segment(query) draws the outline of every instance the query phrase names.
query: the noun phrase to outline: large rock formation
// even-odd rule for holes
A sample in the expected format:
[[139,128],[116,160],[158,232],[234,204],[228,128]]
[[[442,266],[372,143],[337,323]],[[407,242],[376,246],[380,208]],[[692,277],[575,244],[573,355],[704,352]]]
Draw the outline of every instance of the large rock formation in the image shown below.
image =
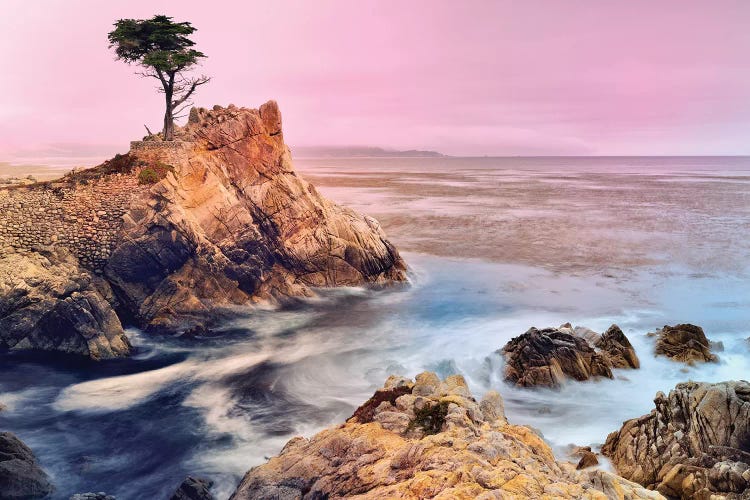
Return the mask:
[[40,467],[32,451],[12,433],[2,432],[0,436],[0,500],[36,499],[45,497],[52,493],[54,489],[47,475]]
[[322,287],[382,283],[404,279],[404,264],[375,220],[329,202],[294,172],[288,147],[284,144],[279,110],[275,102],[268,102],[258,110],[234,108],[194,109],[186,126],[176,136],[185,143],[184,151],[167,151],[157,148],[137,148],[131,152],[140,162],[169,164],[175,169],[126,212],[124,226],[104,272],[128,310],[150,329],[182,329],[205,325],[216,308],[261,299],[278,299],[311,293],[310,287]]
[[499,351],[505,358],[504,377],[506,381],[521,387],[543,386],[548,387],[558,387],[569,378],[581,381],[596,377],[613,378],[612,368],[639,368],[639,361],[631,344],[617,325],[613,325],[602,335],[585,328],[578,327],[574,330],[568,323],[556,329],[550,328],[539,330],[533,327],[523,334],[512,339]]
[[126,354],[130,351],[130,345],[119,320],[108,301],[113,298],[106,282],[81,268],[75,258],[62,248],[51,251],[40,251],[27,254],[11,254],[0,259],[0,348],[15,350],[28,349],[52,350],[85,355],[95,359],[110,358]]
[[710,351],[710,343],[701,327],[690,324],[679,324],[675,326],[666,325],[661,329],[651,335],[656,337],[655,354],[668,357],[676,361],[684,362],[692,365],[696,362],[714,362],[719,359]]
[[[278,106],[271,100],[258,110],[234,107],[192,110],[188,124],[176,132],[176,141],[147,140],[133,143],[128,155],[120,155],[94,169],[75,172],[58,181],[0,190],[0,276],[11,276],[0,289],[0,321],[22,324],[11,336],[0,330],[0,347],[63,350],[102,358],[128,352],[120,325],[111,311],[147,330],[175,332],[208,328],[237,306],[262,301],[283,302],[291,297],[314,295],[314,287],[382,284],[406,280],[404,263],[375,220],[331,203],[294,172],[288,148],[284,143]],[[77,285],[25,284],[37,294],[32,304],[18,305],[17,265],[36,276],[47,272],[61,282],[80,282],[79,276],[87,275],[90,282]],[[53,330],[37,324],[62,306],[66,310],[59,314],[76,317]],[[99,335],[92,338],[88,313],[98,322]],[[71,252],[74,262],[56,252],[59,247]],[[72,292],[84,296],[88,304],[70,296]],[[39,249],[48,248],[44,263]]]
[[547,444],[531,428],[509,424],[505,418],[501,396],[493,390],[477,404],[461,376],[451,376],[442,381],[433,373],[422,373],[413,381],[394,376],[344,424],[323,431],[310,439],[299,437],[290,440],[278,456],[248,472],[231,498],[235,500],[289,500],[355,497],[359,499],[496,499],[659,499],[660,495],[601,470],[575,471],[575,464],[557,462]]
[[626,421],[620,430],[609,435],[602,449],[622,476],[672,497],[701,500],[712,498],[712,494],[725,495],[717,498],[737,499],[750,497],[750,382],[741,381],[712,384],[691,382],[678,384],[668,395],[659,392],[654,400],[656,407],[650,414]]

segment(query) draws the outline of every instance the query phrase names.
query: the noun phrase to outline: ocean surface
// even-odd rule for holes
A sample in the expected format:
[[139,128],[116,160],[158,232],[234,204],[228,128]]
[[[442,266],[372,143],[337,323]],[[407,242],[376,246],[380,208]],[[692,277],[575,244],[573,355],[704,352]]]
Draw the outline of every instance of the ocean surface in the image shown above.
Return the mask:
[[[326,196],[377,218],[410,266],[410,285],[375,291],[364,288],[328,290],[294,310],[249,309],[212,338],[186,339],[148,335],[128,329],[138,353],[131,359],[100,363],[28,354],[0,354],[0,401],[9,407],[0,414],[0,429],[17,433],[34,451],[56,485],[61,499],[77,492],[104,491],[121,499],[167,498],[188,473],[216,480],[216,498],[227,498],[245,471],[276,454],[293,435],[310,435],[331,424],[342,422],[392,374],[411,376],[425,370],[464,374],[476,397],[493,388],[503,395],[509,420],[538,428],[562,459],[568,444],[597,446],[625,420],[651,411],[654,395],[686,380],[714,381],[747,378],[750,371],[750,197],[750,157],[654,158],[474,158],[300,159],[296,168]],[[558,326],[566,321],[602,332],[614,322],[627,334],[641,359],[641,370],[616,370],[615,379],[567,384],[560,390],[519,390],[502,383],[502,361],[495,351],[530,327]],[[719,363],[690,367],[653,356],[653,339],[645,335],[664,325],[685,322],[701,325],[711,340],[723,342]]]

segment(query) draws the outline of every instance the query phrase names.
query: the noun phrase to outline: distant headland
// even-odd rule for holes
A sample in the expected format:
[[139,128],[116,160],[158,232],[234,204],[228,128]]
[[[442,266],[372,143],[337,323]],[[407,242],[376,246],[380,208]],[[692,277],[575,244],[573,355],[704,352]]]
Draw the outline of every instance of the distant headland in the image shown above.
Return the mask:
[[424,157],[428,158],[441,157],[447,156],[436,151],[424,150],[396,150],[373,146],[300,146],[291,148],[293,155],[297,158],[360,158],[369,157],[382,158],[409,157]]

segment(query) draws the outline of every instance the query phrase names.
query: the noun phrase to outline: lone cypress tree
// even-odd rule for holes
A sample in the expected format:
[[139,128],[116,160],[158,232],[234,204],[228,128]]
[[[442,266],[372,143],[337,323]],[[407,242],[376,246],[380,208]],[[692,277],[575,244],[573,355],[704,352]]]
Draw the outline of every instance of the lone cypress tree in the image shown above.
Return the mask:
[[115,29],[108,34],[110,48],[114,48],[118,60],[122,60],[129,64],[136,64],[146,69],[139,75],[158,79],[161,84],[159,91],[165,94],[166,108],[163,127],[163,138],[168,141],[173,140],[174,130],[174,120],[192,103],[188,100],[198,87],[208,82],[211,78],[204,76],[193,78],[186,77],[183,73],[194,67],[200,59],[206,57],[203,53],[192,48],[196,44],[188,37],[197,30],[188,22],[174,22],[171,17],[156,14],[151,20],[121,19],[114,24]]

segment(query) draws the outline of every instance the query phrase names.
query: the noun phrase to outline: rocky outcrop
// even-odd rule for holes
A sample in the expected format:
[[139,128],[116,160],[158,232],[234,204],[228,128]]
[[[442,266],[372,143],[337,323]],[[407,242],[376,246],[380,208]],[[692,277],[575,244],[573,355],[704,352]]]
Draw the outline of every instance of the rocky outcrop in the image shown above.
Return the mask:
[[533,327],[522,335],[512,339],[499,352],[505,358],[504,380],[521,387],[558,387],[570,378],[580,381],[598,377],[613,378],[612,368],[639,368],[640,364],[634,349],[620,328],[613,324],[603,335],[584,327],[573,327],[569,322],[556,329],[550,328],[539,330]]
[[637,368],[640,364],[631,345],[620,329],[615,324],[601,336],[588,329],[573,329],[568,323],[557,329],[551,328],[539,330],[533,327],[522,335],[512,339],[498,352],[503,355],[505,360],[504,377],[506,381],[521,387],[558,387],[569,378],[582,381],[597,377],[613,378],[612,368]]
[[94,359],[105,359],[128,354],[131,348],[120,322],[110,303],[113,298],[106,282],[80,267],[77,260],[63,248],[52,250],[42,250],[24,254],[16,253],[0,257],[0,348],[14,350],[31,349],[60,351],[65,353],[85,355]]
[[619,473],[626,478],[656,490],[667,496],[685,499],[710,499],[715,494],[728,499],[746,498],[750,493],[750,382],[740,381],[714,384],[690,382],[678,384],[667,396],[660,392],[654,400],[656,408],[648,415],[626,421],[620,430],[609,435],[601,452],[609,457]]
[[375,220],[329,202],[294,171],[281,128],[281,116],[275,101],[254,110],[236,107],[192,110],[189,123],[176,134],[185,146],[182,150],[162,150],[157,147],[136,148],[130,152],[140,162],[169,164],[174,168],[125,214],[120,240],[105,267],[105,275],[128,310],[148,329],[177,330],[209,326],[214,313],[224,307],[260,300],[283,300],[289,296],[312,295],[312,287],[347,286],[405,280],[404,263]]
[[576,467],[577,470],[579,470],[595,466],[599,464],[598,458],[597,458],[596,454],[590,451],[582,452],[582,455]]
[[81,493],[75,494],[68,499],[71,500],[116,500],[116,497],[107,494],[103,492],[98,492],[96,493],[90,492],[86,493]]
[[[58,181],[0,190],[0,276],[12,276],[18,267],[50,270],[60,282],[78,282],[85,273],[92,284],[71,285],[38,287],[34,306],[17,306],[19,292],[13,282],[0,289],[0,322],[9,312],[16,314],[11,321],[29,325],[63,307],[62,315],[87,324],[63,328],[25,327],[0,346],[85,353],[80,341],[72,348],[70,338],[85,338],[91,357],[102,358],[127,353],[126,345],[114,346],[114,339],[123,338],[121,326],[112,317],[102,299],[123,318],[149,331],[179,332],[210,329],[221,318],[236,311],[236,307],[262,301],[283,303],[291,298],[314,295],[316,287],[379,285],[406,280],[404,263],[375,220],[329,202],[295,172],[282,134],[280,111],[273,100],[256,109],[239,108],[193,109],[188,124],[176,132],[176,141],[146,140],[132,144],[131,151],[92,169],[75,172]],[[99,322],[96,350],[87,332],[90,322],[83,310]],[[58,249],[67,250],[72,257],[56,258]],[[41,247],[55,250],[41,254]]]
[[710,342],[706,337],[702,328],[698,326],[690,324],[679,324],[675,326],[666,325],[661,329],[649,335],[656,337],[655,353],[672,359],[690,364],[697,362],[714,362],[718,360],[717,356],[710,352]]
[[484,500],[505,498],[566,499],[658,499],[660,495],[601,470],[576,471],[574,464],[557,462],[547,444],[531,428],[509,424],[504,414],[502,400],[498,392],[489,392],[479,403],[473,398],[463,378],[455,375],[441,381],[434,373],[422,373],[414,381],[394,376],[344,424],[324,430],[310,439],[299,437],[292,439],[276,458],[248,472],[231,498],[235,500],[310,499],[354,497],[361,499],[401,498],[406,499],[475,499]]
[[213,482],[209,480],[188,476],[181,484],[170,498],[170,500],[214,500],[214,498],[210,491],[213,484]]
[[44,498],[52,493],[54,489],[47,475],[40,467],[32,451],[12,433],[2,432],[0,436],[0,500],[12,500]]
[[612,324],[599,338],[594,339],[593,345],[607,356],[613,368],[636,369],[640,368],[640,362],[633,347],[621,329],[616,324]]

